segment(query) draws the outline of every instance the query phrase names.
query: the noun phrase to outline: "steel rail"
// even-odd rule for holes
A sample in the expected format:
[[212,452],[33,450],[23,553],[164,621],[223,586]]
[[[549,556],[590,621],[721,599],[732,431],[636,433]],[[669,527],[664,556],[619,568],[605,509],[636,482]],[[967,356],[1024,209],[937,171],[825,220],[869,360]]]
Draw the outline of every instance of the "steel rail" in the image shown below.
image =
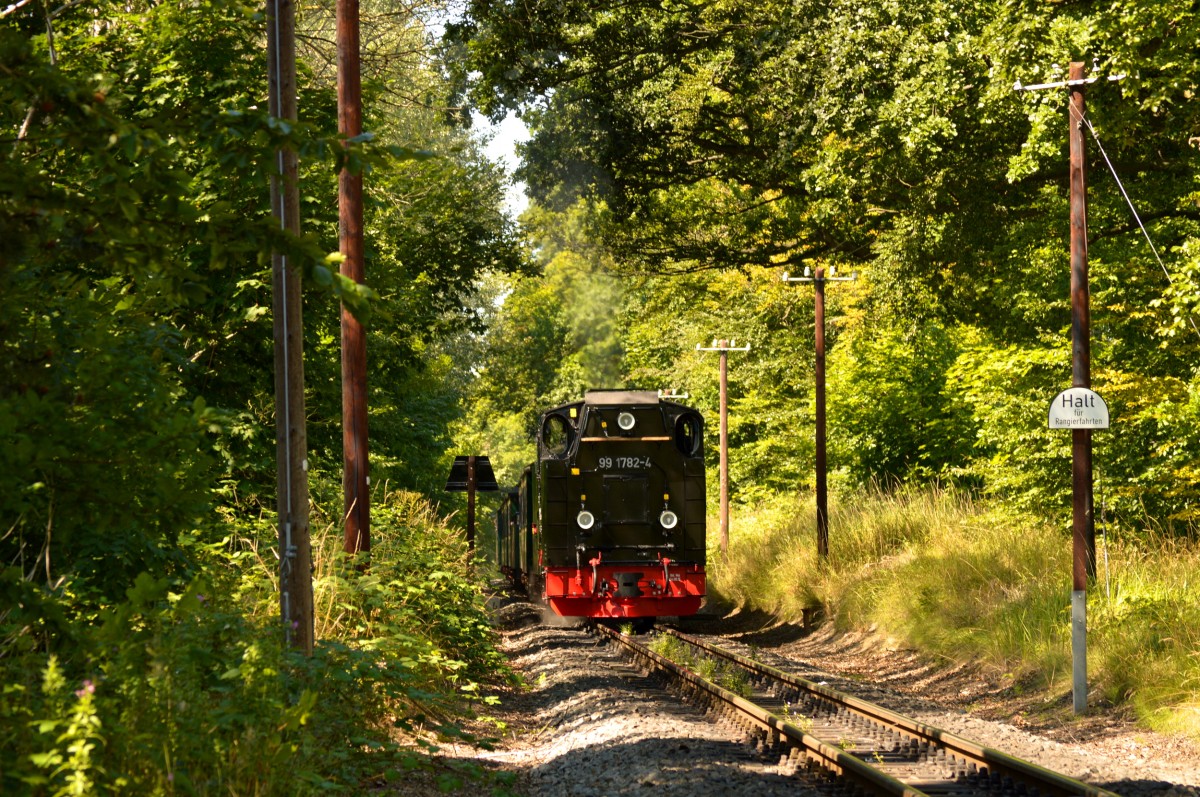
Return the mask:
[[707,652],[733,662],[760,676],[770,678],[840,705],[870,720],[892,726],[918,739],[935,743],[960,756],[988,767],[990,771],[995,771],[1036,786],[1041,790],[1057,797],[1120,797],[1114,793],[1068,777],[1030,762],[980,744],[861,699],[770,666],[717,646],[697,637],[672,629],[660,627],[658,632],[667,633]]
[[669,660],[635,641],[628,636],[604,625],[595,625],[596,629],[632,653],[687,684],[734,708],[752,723],[771,733],[773,737],[785,738],[792,745],[803,749],[808,759],[830,771],[852,780],[871,794],[893,797],[929,797],[925,793],[892,777],[852,755],[809,734],[781,717]]

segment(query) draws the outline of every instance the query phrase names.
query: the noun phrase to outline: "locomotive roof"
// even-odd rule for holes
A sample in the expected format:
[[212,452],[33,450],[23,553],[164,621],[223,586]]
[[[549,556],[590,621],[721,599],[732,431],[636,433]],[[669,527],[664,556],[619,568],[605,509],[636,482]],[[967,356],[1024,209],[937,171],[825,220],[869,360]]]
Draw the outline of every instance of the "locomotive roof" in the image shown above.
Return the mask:
[[660,397],[656,391],[627,390],[590,390],[585,393],[584,403],[590,405],[611,405],[650,404],[657,405]]

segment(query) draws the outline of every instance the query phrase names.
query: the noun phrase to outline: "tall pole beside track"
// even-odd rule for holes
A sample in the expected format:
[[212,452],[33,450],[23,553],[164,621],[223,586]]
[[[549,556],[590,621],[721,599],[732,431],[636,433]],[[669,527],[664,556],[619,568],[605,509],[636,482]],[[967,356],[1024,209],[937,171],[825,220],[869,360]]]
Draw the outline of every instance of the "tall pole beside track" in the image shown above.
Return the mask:
[[696,351],[718,351],[720,356],[719,366],[720,470],[720,553],[723,558],[727,555],[729,544],[729,492],[728,447],[727,355],[731,351],[745,352],[750,349],[749,343],[743,347],[735,347],[735,341],[731,340],[714,341],[712,347],[704,348],[697,344]]
[[[1086,113],[1082,62],[1072,62],[1069,67],[1070,94],[1069,107],[1070,193],[1070,241],[1072,329],[1072,386],[1090,388],[1090,301],[1087,250],[1087,211],[1085,141],[1082,130]],[[1096,576],[1092,457],[1092,431],[1080,428],[1072,430],[1073,551],[1073,584],[1076,591],[1085,590],[1088,582]]]
[[[361,323],[343,304],[341,312],[344,476],[344,550],[351,555],[370,551],[369,514],[369,488],[365,333]],[[359,1],[355,0],[336,0],[336,36],[338,68],[337,88],[339,133],[348,140],[362,134]],[[363,184],[361,172],[354,174],[344,167],[339,176],[339,228],[340,250],[344,258],[341,267],[341,274],[359,283],[365,280],[363,236]]]
[[467,457],[467,523],[466,540],[469,553],[474,551],[476,511],[476,491],[477,487],[476,466],[477,457],[472,455]]
[[[1087,253],[1087,219],[1086,164],[1083,130],[1086,118],[1085,87],[1101,79],[1096,75],[1084,78],[1084,62],[1070,62],[1068,80],[1028,86],[1017,83],[1013,89],[1026,91],[1068,88],[1070,259],[1071,328],[1072,336],[1072,387],[1090,389],[1090,298]],[[1071,616],[1073,672],[1073,710],[1078,714],[1087,710],[1087,585],[1096,576],[1096,566],[1092,450],[1092,432],[1090,428],[1072,427],[1072,538],[1073,542]],[[1108,76],[1108,81],[1121,80],[1124,75]]]
[[[273,252],[272,267],[277,458],[277,503],[281,618],[286,644],[311,656],[314,637],[306,448],[301,275],[284,253]],[[293,0],[267,0],[269,111],[274,118],[295,121],[297,117],[295,41],[295,8]],[[272,214],[281,229],[297,237],[300,232],[297,152],[285,145],[276,152],[276,170],[271,177]]]
[[[1071,273],[1070,286],[1072,313],[1072,386],[1090,388],[1090,318],[1087,249],[1086,165],[1083,132],[1085,109],[1082,62],[1072,62],[1069,67],[1070,96],[1069,102],[1070,200],[1070,253]],[[1072,429],[1073,561],[1072,616],[1073,684],[1073,710],[1078,714],[1087,710],[1086,593],[1088,582],[1095,577],[1095,552],[1091,429]]]
[[720,484],[720,522],[719,526],[721,555],[725,558],[728,554],[729,540],[729,478],[728,455],[728,358],[727,341],[722,340],[718,343],[721,347],[719,358],[719,394]]
[[829,531],[827,485],[826,426],[825,378],[825,282],[830,281],[851,281],[857,278],[856,273],[849,277],[836,277],[832,266],[827,277],[824,267],[819,267],[813,272],[806,268],[804,277],[791,277],[786,273],[782,275],[785,282],[813,282],[815,289],[814,320],[815,336],[815,488],[817,537],[817,554],[820,561],[827,561],[829,553]]

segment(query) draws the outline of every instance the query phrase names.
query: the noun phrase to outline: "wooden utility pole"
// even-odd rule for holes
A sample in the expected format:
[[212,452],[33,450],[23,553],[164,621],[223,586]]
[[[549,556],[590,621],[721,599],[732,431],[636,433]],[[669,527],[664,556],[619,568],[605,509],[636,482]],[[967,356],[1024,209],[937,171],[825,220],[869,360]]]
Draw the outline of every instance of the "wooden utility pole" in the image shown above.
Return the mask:
[[[1082,129],[1085,117],[1083,62],[1071,62],[1069,69],[1070,235],[1072,330],[1072,386],[1090,388],[1090,312],[1087,252],[1086,164]],[[1086,589],[1089,581],[1095,577],[1095,552],[1091,429],[1072,429],[1073,562],[1072,619],[1073,681],[1073,709],[1078,715],[1087,709]]]
[[[369,514],[369,486],[365,333],[361,323],[343,304],[341,314],[344,476],[344,550],[351,554],[370,551]],[[348,139],[362,134],[359,0],[336,0],[336,33],[338,61],[338,111],[339,133]],[[354,174],[344,167],[339,176],[339,228],[340,250],[344,258],[340,273],[358,283],[365,281],[363,235],[363,183],[361,173]]]
[[[277,503],[281,617],[287,645],[312,655],[314,635],[306,449],[301,282],[300,272],[281,252],[272,253],[272,266],[277,457]],[[267,0],[269,111],[274,118],[296,121],[297,117],[295,42],[295,9],[293,0]],[[296,236],[300,235],[298,173],[298,159],[295,151],[286,147],[277,150],[277,167],[271,179],[272,213],[280,228]]]
[[728,406],[727,387],[728,383],[727,360],[729,341],[722,340],[717,344],[721,347],[719,357],[719,433],[720,455],[720,549],[722,556],[727,556],[729,545],[729,490],[728,445]]
[[728,460],[728,410],[727,387],[727,356],[730,351],[748,351],[750,346],[735,348],[732,340],[715,340],[711,348],[703,348],[697,343],[696,351],[718,351],[720,356],[719,367],[720,467],[720,552],[723,557],[727,555],[729,544],[729,483]]
[[827,478],[825,371],[825,282],[830,281],[851,281],[857,278],[856,273],[849,277],[836,277],[832,266],[827,277],[823,267],[818,267],[814,273],[806,267],[804,277],[791,277],[785,273],[782,278],[786,282],[813,282],[815,289],[814,322],[815,332],[815,477],[817,541],[817,553],[819,561],[827,561],[829,553],[829,534]]
[[829,552],[827,474],[826,417],[825,384],[825,275],[823,266],[815,270],[815,301],[814,305],[815,349],[814,375],[815,379],[815,447],[817,544],[818,558],[826,561]]
[[474,550],[475,526],[475,510],[477,482],[476,475],[476,456],[469,456],[467,464],[467,526],[466,539],[469,552]]
[[[1069,103],[1070,195],[1070,231],[1072,362],[1072,386],[1090,388],[1090,298],[1087,253],[1087,220],[1086,165],[1083,130],[1085,115],[1085,87],[1082,62],[1072,62],[1069,67],[1070,96]],[[1095,578],[1096,570],[1092,458],[1092,431],[1088,429],[1073,429],[1072,435],[1073,549],[1073,582],[1075,590],[1085,590],[1088,581]]]
[[[1070,62],[1068,80],[1028,86],[1016,82],[1014,89],[1027,91],[1068,88],[1070,237],[1070,279],[1072,347],[1072,388],[1090,389],[1090,302],[1088,278],[1087,243],[1086,163],[1083,132],[1086,118],[1085,87],[1100,79],[1096,75],[1084,78],[1084,62]],[[1073,673],[1073,706],[1075,713],[1083,713],[1087,706],[1087,638],[1086,600],[1088,583],[1095,578],[1096,570],[1091,428],[1072,427],[1072,540],[1073,544],[1071,614]],[[1108,80],[1120,80],[1124,75],[1109,76]],[[1103,421],[1107,427],[1107,408]]]

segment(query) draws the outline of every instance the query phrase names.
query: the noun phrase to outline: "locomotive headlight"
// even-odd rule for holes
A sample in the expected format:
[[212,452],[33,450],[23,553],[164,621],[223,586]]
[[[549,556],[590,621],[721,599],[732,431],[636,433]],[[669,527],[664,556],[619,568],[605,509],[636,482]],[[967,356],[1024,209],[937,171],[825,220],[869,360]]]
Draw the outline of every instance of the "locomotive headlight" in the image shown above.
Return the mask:
[[670,530],[676,527],[678,523],[678,516],[673,512],[669,510],[664,510],[660,515],[659,521],[661,526],[666,530]]
[[630,412],[621,412],[618,416],[617,423],[620,429],[624,431],[631,431],[635,425],[635,418]]
[[577,525],[584,530],[590,530],[595,524],[595,517],[590,511],[582,510],[577,514]]

